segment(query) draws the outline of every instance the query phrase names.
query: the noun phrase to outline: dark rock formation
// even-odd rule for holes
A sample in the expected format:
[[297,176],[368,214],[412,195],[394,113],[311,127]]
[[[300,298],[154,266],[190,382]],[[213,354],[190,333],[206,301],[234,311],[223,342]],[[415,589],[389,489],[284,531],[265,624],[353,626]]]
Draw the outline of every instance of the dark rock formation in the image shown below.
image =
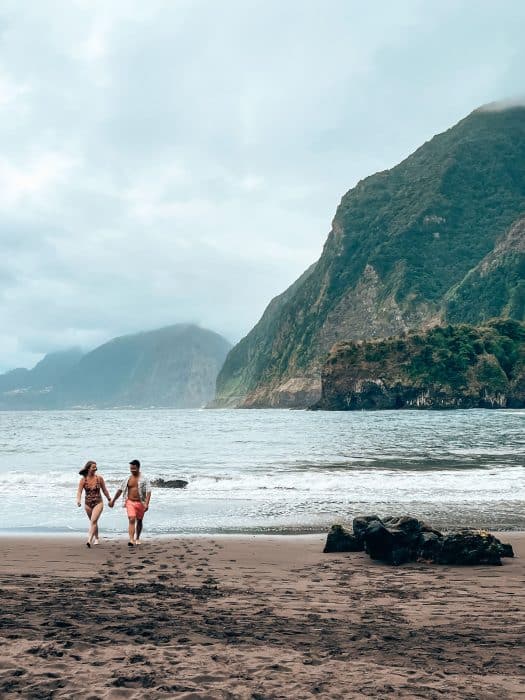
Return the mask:
[[425,552],[421,552],[421,557],[428,558],[435,563],[453,565],[501,565],[501,557],[514,556],[511,545],[502,543],[492,535],[488,533],[464,529],[459,531],[450,533],[426,545]]
[[358,540],[362,543],[362,547],[364,550],[364,535],[369,525],[375,522],[381,522],[380,516],[375,515],[370,515],[366,516],[359,516],[353,519],[353,533]]
[[363,551],[364,547],[363,541],[353,534],[350,533],[340,525],[337,524],[333,526],[328,534],[326,543],[323,553],[346,552],[352,552]]
[[[282,295],[271,302],[258,324],[229,354],[217,379],[217,403],[244,407],[309,406],[320,392],[320,372],[327,355],[336,342],[390,337],[451,322],[480,324],[495,316],[525,321],[525,107],[516,107],[496,112],[479,108],[449,130],[431,139],[396,167],[367,177],[343,196],[319,261]],[[496,392],[490,391],[488,401],[497,400]],[[419,396],[423,406],[424,396],[416,392],[413,401]],[[367,390],[372,397],[372,383]]]
[[155,487],[160,488],[168,488],[181,489],[186,487],[189,482],[185,480],[180,479],[172,480],[165,480],[161,478],[157,478],[159,479],[152,480],[151,484]]
[[513,549],[511,545],[507,543],[501,543],[499,544],[500,552],[500,556],[503,558],[512,558],[514,557],[514,553]]
[[394,565],[398,565],[411,561],[425,561],[439,564],[458,565],[501,565],[501,557],[514,557],[512,546],[501,542],[490,533],[465,529],[455,532],[444,534],[418,519],[408,516],[398,516],[381,519],[375,515],[358,517],[354,519],[354,532],[350,533],[339,525],[334,525],[328,535],[324,552],[366,551],[370,557]]
[[396,519],[392,518],[383,521],[373,520],[366,529],[363,536],[365,549],[372,559],[379,559],[395,565],[401,564],[415,558],[421,529],[418,521],[413,518],[404,517]]

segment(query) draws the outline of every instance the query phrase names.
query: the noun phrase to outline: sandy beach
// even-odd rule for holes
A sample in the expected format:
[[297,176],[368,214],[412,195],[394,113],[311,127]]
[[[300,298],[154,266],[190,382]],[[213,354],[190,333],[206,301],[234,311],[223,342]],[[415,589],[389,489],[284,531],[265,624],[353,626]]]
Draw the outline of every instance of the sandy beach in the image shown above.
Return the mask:
[[177,538],[146,541],[138,548],[128,550],[125,540],[106,541],[89,551],[78,538],[0,538],[1,635],[0,690],[1,698],[210,698],[253,699],[322,697],[327,698],[525,698],[524,620],[525,534],[504,532],[502,539],[513,544],[517,557],[498,567],[444,567],[414,564],[393,568],[372,561],[364,554],[322,554],[325,536]]

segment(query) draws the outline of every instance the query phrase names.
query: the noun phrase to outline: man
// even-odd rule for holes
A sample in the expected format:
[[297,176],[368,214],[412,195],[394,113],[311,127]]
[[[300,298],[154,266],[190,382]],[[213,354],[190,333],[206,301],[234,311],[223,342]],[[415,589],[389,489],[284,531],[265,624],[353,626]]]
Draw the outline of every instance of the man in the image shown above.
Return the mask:
[[120,487],[113,498],[108,505],[112,508],[119,497],[123,494],[123,505],[126,509],[128,517],[128,527],[129,539],[128,546],[132,547],[140,544],[140,538],[143,527],[143,520],[145,512],[149,509],[149,505],[151,497],[151,488],[149,480],[140,473],[140,460],[134,459],[129,464],[131,475],[124,479]]

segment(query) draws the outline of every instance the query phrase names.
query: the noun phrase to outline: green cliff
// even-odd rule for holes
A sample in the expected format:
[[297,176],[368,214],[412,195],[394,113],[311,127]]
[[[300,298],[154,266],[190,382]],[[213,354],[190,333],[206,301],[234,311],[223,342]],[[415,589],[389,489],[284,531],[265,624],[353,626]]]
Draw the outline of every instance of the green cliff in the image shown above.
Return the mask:
[[516,107],[501,111],[478,109],[446,132],[434,137],[396,167],[364,179],[344,196],[338,208],[320,260],[266,310],[264,316],[247,337],[231,350],[218,378],[215,405],[304,407],[320,397],[320,370],[332,345],[337,341],[387,337],[450,322],[481,322],[496,315],[524,320],[523,216],[525,212],[525,108]]
[[339,343],[334,346],[322,371],[322,395],[320,401],[312,408],[328,410],[356,410],[416,408],[498,408],[525,407],[525,324],[510,320],[497,319],[477,328],[466,324],[437,327],[423,333],[411,333],[404,337],[376,340]]

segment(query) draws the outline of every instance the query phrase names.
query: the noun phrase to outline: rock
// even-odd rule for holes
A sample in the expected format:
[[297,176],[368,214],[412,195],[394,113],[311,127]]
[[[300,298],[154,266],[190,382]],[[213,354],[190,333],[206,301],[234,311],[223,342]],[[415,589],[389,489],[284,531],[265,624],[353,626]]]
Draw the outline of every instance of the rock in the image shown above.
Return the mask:
[[442,538],[434,559],[436,563],[452,565],[501,565],[501,543],[492,534],[464,529],[459,531],[447,534]]
[[438,530],[434,528],[430,525],[424,521],[420,521],[421,531],[423,533],[431,533],[435,534],[439,537],[442,537],[442,533]]
[[406,562],[411,559],[411,539],[403,530],[399,529],[386,527],[382,522],[377,521],[373,521],[367,528],[364,535],[365,550],[371,558],[381,560],[394,565],[398,565]]
[[332,525],[332,527],[328,534],[325,547],[323,551],[325,553],[340,552],[352,552],[363,551],[364,548],[362,540],[359,540],[356,536],[349,532],[340,525]]
[[366,529],[364,535],[365,549],[372,558],[382,560],[395,565],[417,559],[422,531],[422,523],[415,518],[408,516],[392,516],[380,521],[372,521]]
[[347,531],[341,525],[334,525],[328,535],[324,552],[366,551],[372,559],[380,560],[390,564],[397,565],[410,561],[423,561],[440,564],[455,565],[501,565],[501,557],[514,557],[512,545],[503,543],[487,531],[464,529],[454,532],[443,534],[426,523],[410,516],[392,516],[382,519],[375,515],[356,517],[353,522],[353,534]]
[[184,488],[188,485],[188,481],[180,479],[172,480],[166,480],[159,478],[152,481],[152,486],[159,488]]
[[359,541],[364,542],[364,535],[367,528],[371,523],[376,521],[381,523],[381,519],[376,515],[369,515],[367,516],[358,516],[353,519],[353,534]]
[[418,559],[431,562],[435,561],[441,546],[442,536],[434,532],[422,532],[420,536],[419,546]]
[[514,556],[513,547],[509,544],[501,543],[499,544],[500,552],[500,556],[502,557],[506,557],[513,558]]
[[417,519],[410,516],[391,516],[391,517],[383,519],[383,523],[389,527],[401,530],[411,539],[417,541],[422,530],[423,523]]

